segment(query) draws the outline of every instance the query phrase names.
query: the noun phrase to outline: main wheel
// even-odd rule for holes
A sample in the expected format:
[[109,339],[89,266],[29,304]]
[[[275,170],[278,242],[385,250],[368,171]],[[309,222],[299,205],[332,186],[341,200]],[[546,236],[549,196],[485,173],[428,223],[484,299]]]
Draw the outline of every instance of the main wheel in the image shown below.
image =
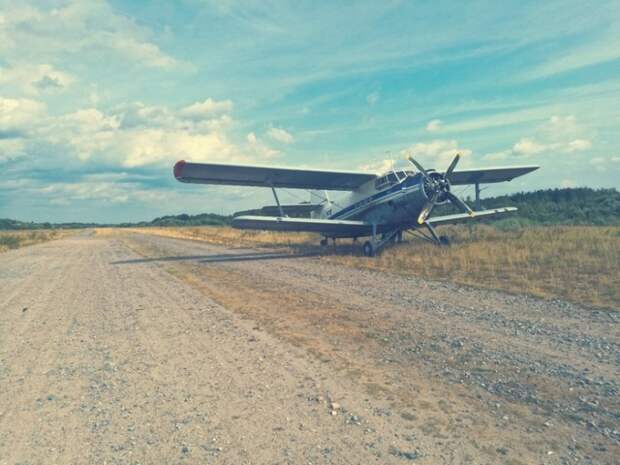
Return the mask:
[[444,235],[440,236],[439,237],[439,244],[440,246],[449,247],[451,243],[449,237]]
[[366,241],[363,245],[363,252],[366,257],[373,257],[375,254],[375,247],[372,242],[368,241]]
[[328,239],[326,238],[322,238],[320,242],[320,246],[325,247],[328,245]]

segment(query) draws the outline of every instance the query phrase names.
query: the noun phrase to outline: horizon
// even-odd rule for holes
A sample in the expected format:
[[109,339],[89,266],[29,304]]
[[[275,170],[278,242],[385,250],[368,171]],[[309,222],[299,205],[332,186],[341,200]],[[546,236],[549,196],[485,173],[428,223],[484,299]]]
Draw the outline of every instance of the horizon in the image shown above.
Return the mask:
[[[27,220],[23,220],[19,218],[12,218],[0,217],[0,221],[15,221],[20,223],[38,225],[48,223],[53,226],[59,226],[67,224],[92,225],[105,227],[110,226],[112,227],[127,224],[132,225],[142,223],[149,223],[163,218],[174,217],[185,215],[192,218],[197,216],[206,215],[210,215],[223,218],[227,217],[231,218],[240,211],[229,213],[221,213],[209,211],[203,211],[195,213],[180,212],[176,213],[164,213],[158,216],[145,219],[128,221],[110,222],[67,221],[63,222],[52,220],[37,221]],[[519,191],[487,197],[490,200],[495,200],[503,196],[535,194],[552,191],[566,191],[584,189],[590,190],[596,192],[603,190],[613,190],[620,194],[620,189],[614,188],[567,187],[569,188],[560,187],[558,188],[550,188],[527,191]],[[473,207],[474,198],[468,194],[463,200],[467,201]],[[485,200],[483,196],[482,200],[483,204]]]
[[[0,217],[39,222],[117,223],[146,221],[160,216],[209,212],[225,214],[273,203],[269,188],[243,188],[180,184],[173,179],[172,166],[178,160],[239,163],[326,169],[380,171],[412,154],[427,168],[444,169],[456,152],[464,154],[459,168],[540,164],[541,169],[511,182],[489,186],[482,197],[561,187],[620,188],[620,46],[620,29],[613,19],[620,17],[620,4],[611,0],[596,2],[596,8],[580,1],[514,2],[488,6],[485,2],[440,6],[393,2],[384,3],[362,2],[347,7],[324,3],[178,1],[164,5],[98,1],[23,2],[18,5],[0,1]],[[307,201],[308,193],[281,191],[282,202]],[[471,195],[472,189],[458,189],[463,196]]]

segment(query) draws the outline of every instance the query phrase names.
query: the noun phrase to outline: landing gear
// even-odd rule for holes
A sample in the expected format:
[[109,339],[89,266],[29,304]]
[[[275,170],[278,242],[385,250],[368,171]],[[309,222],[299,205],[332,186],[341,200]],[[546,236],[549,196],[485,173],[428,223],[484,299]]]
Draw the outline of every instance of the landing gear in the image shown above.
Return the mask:
[[450,240],[448,236],[443,235],[439,236],[430,222],[426,221],[424,223],[428,230],[430,234],[431,238],[425,237],[429,240],[439,246],[444,247],[450,247]]
[[393,243],[398,241],[399,239],[402,240],[402,231],[398,230],[395,230],[382,234],[381,239],[377,240],[376,228],[377,227],[373,226],[373,230],[372,239],[364,243],[362,248],[364,256],[371,257],[375,256],[378,253],[389,243]]
[[375,256],[376,250],[375,245],[370,241],[366,241],[363,245],[363,252],[364,256],[368,257],[372,257]]
[[327,238],[323,238],[322,240],[321,238],[320,245],[322,247],[326,247],[328,244],[328,240]]

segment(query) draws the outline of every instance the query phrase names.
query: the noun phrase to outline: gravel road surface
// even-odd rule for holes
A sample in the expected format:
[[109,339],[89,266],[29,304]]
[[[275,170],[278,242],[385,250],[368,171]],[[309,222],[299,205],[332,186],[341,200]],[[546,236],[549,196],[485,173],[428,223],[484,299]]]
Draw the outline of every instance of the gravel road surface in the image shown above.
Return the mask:
[[86,232],[77,236],[0,254],[0,464],[404,464],[620,464],[620,314],[578,306],[339,266],[319,257],[295,257],[273,250],[230,249],[199,242],[128,233],[101,235]]

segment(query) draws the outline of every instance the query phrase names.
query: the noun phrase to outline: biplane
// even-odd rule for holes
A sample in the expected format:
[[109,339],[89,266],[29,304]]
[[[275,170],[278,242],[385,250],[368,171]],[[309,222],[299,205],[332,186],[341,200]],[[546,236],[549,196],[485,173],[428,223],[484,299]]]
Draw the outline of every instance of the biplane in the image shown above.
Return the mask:
[[[374,256],[389,242],[401,242],[404,231],[414,231],[438,245],[449,245],[449,237],[437,235],[436,226],[505,215],[518,209],[511,207],[480,209],[480,185],[508,181],[536,170],[539,166],[526,166],[455,170],[460,158],[458,153],[445,171],[426,169],[412,157],[408,158],[412,165],[412,169],[395,169],[379,174],[365,172],[286,168],[212,163],[193,163],[182,160],[176,163],[173,170],[175,178],[180,182],[236,186],[257,186],[271,188],[276,205],[234,216],[231,226],[242,229],[315,232],[322,235],[321,245],[327,245],[328,239],[347,238],[370,238],[362,244],[364,256]],[[276,190],[281,188],[310,190],[315,200],[293,205],[281,204]],[[475,185],[475,211],[452,191],[452,186]],[[448,203],[454,205],[461,213],[431,216],[434,207]],[[347,195],[337,201],[331,200],[328,191],[347,191]]]

